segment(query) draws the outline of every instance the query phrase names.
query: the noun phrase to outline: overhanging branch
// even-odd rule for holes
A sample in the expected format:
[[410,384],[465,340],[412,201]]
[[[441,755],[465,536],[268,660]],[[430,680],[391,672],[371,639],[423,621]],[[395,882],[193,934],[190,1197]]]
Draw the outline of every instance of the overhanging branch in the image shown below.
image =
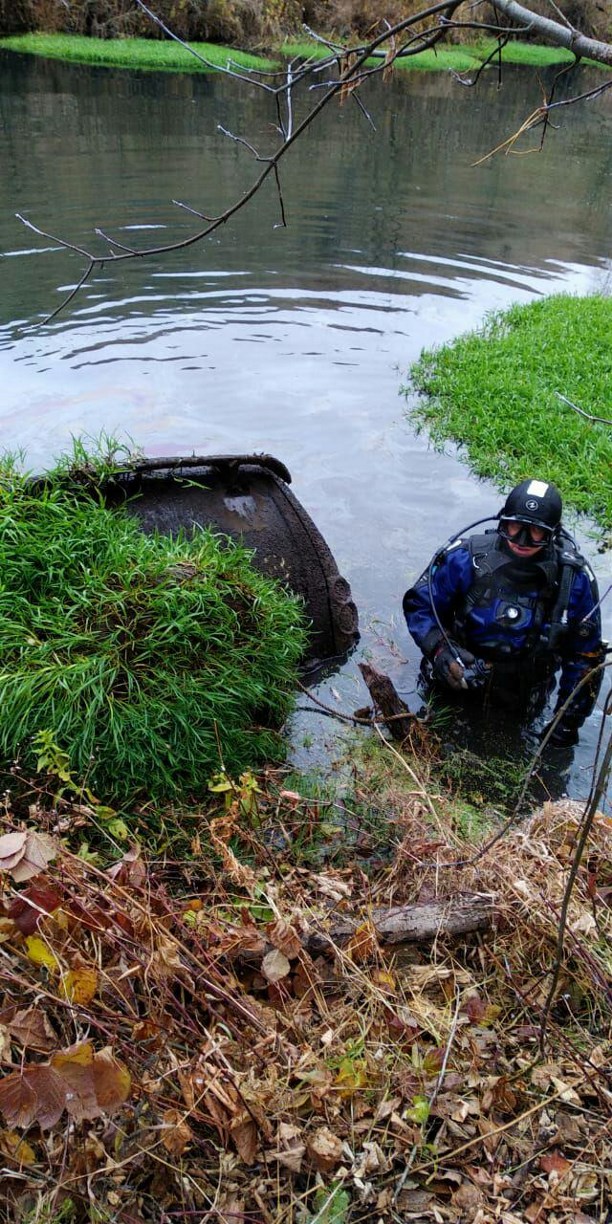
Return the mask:
[[[262,167],[249,188],[215,217],[184,201],[173,201],[177,206],[206,223],[187,236],[141,250],[117,240],[99,225],[93,232],[107,245],[102,253],[49,233],[21,215],[16,216],[33,232],[82,257],[88,264],[77,285],[48,319],[59,313],[73,298],[94,270],[111,261],[115,266],[123,261],[157,256],[190,248],[226,224],[255,197],[269,176],[273,175],[278,195],[283,226],[286,218],[279,176],[279,163],[334,98],[354,97],[368,123],[375,125],[356,92],[370,78],[388,71],[398,59],[406,59],[445,40],[450,30],[466,24],[453,20],[462,0],[440,0],[388,27],[365,44],[348,49],[326,39],[319,39],[331,52],[325,60],[292,65],[282,72],[247,72],[215,66],[167,27],[142,0],[134,0],[135,5],[173,39],[205,66],[262,88],[275,99],[279,145],[265,156],[249,140],[218,125],[227,137],[242,145]],[[586,56],[603,64],[612,64],[612,45],[587,37],[568,25],[541,16],[513,0],[496,0],[496,12],[518,28],[469,21],[469,27],[497,34],[499,46],[489,59],[498,57],[501,66],[501,49],[511,33],[535,32],[562,47],[570,49],[577,58]],[[541,124],[545,135],[552,109],[597,97],[612,86],[611,80],[574,98],[553,101],[552,93],[525,121],[516,134],[496,147],[487,157],[502,150],[512,151],[519,135]],[[293,100],[295,84],[310,80],[310,89],[321,90],[317,100],[299,124],[295,122]]]

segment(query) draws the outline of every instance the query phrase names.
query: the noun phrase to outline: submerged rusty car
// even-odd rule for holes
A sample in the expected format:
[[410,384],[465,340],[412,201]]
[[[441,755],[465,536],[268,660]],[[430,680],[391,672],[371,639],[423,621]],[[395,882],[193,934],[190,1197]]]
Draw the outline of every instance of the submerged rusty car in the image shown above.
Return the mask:
[[181,529],[189,531],[206,526],[239,540],[254,551],[253,564],[263,573],[278,580],[303,599],[311,628],[304,670],[311,671],[334,661],[342,661],[358,639],[358,617],[349,584],[339,573],[332,554],[312,520],[289,488],[292,476],[282,462],[269,455],[224,455],[136,459],[104,482],[101,489],[109,506],[124,503],[128,511],[139,519],[143,530],[175,534]]

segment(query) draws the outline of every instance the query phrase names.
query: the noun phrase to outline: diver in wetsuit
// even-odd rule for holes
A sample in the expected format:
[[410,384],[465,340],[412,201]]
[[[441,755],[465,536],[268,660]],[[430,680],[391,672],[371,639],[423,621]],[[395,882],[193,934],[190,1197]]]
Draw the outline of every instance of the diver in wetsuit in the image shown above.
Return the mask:
[[594,707],[601,681],[602,669],[594,670],[604,659],[596,579],[561,523],[562,499],[555,485],[531,478],[513,488],[498,516],[498,528],[454,540],[436,556],[427,570],[406,593],[402,604],[408,628],[423,654],[425,675],[438,687],[496,703],[530,721],[541,711],[561,669],[555,714],[578,688],[553,732],[551,743],[559,748],[577,744],[578,731]]

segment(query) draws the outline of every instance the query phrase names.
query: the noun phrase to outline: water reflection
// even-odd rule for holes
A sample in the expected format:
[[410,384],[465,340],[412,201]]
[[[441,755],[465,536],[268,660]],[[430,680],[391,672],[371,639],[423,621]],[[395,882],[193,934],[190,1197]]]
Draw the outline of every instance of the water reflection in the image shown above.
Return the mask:
[[[247,87],[209,76],[134,75],[0,53],[0,249],[3,292],[0,307],[3,444],[26,449],[29,464],[38,469],[76,433],[122,432],[153,454],[264,451],[278,454],[293,472],[296,492],[327,539],[361,609],[363,645],[411,699],[419,663],[400,618],[400,597],[450,530],[498,509],[499,495],[487,484],[473,480],[452,449],[438,455],[406,425],[398,392],[403,372],[422,349],[478,324],[487,311],[562,289],[582,293],[610,286],[611,97],[566,113],[540,155],[472,163],[516,129],[541,98],[536,76],[509,70],[500,91],[493,76],[469,92],[444,75],[401,74],[392,88],[375,87],[366,101],[378,128],[374,135],[355,106],[334,107],[283,163],[282,184],[290,228],[278,229],[278,200],[271,186],[227,229],[183,253],[97,272],[67,312],[45,327],[34,327],[74,285],[83,271],[81,258],[41,241],[40,249],[13,217],[18,210],[49,231],[88,243],[97,225],[127,241],[159,242],[189,233],[190,220],[170,203],[174,197],[214,214],[245,190],[255,173],[248,153],[216,130],[219,122],[266,150],[272,140],[267,100]],[[334,705],[332,686],[348,709],[364,704],[364,692],[354,659],[323,691]],[[599,725],[595,714],[582,738],[570,785],[581,790]],[[602,590],[611,578],[610,555],[595,558]],[[583,68],[564,79],[563,90],[593,77]],[[295,741],[312,732],[313,719],[305,716]],[[608,636],[612,638],[612,612],[604,608]],[[326,721],[315,732],[323,740],[330,727]]]

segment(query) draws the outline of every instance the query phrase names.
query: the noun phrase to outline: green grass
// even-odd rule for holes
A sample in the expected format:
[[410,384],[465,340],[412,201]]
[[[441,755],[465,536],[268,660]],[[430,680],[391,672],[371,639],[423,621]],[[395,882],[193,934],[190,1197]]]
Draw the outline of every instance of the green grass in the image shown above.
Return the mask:
[[297,669],[305,644],[301,605],[273,582],[256,573],[246,550],[204,530],[191,539],[144,535],[127,511],[107,509],[97,492],[96,462],[86,486],[66,481],[66,463],[49,474],[47,486],[36,492],[7,456],[0,465],[0,757],[4,765],[20,755],[24,770],[36,766],[32,738],[46,730],[69,758],[71,770],[98,794],[123,804],[138,794],[167,801],[205,794],[208,780],[223,764],[232,775],[284,754],[277,728],[292,707]]
[[[441,47],[439,51],[427,50],[407,59],[397,61],[397,67],[404,69],[418,69],[430,71],[445,69],[453,69],[457,71],[466,71],[478,68],[480,61],[467,47]],[[313,40],[290,40],[281,45],[280,52],[290,58],[321,60],[329,58],[330,52],[324,45]],[[381,62],[376,59],[369,59],[368,65],[373,66]]]
[[242,69],[251,70],[279,67],[270,60],[240,51],[206,43],[192,43],[194,49],[212,65],[208,69],[176,41],[162,41],[135,38],[108,40],[75,35],[33,33],[0,39],[0,47],[10,50],[89,65],[146,70],[196,72],[224,69],[230,61]]
[[[407,58],[395,61],[398,68],[409,70],[470,72],[477,70],[485,59],[496,49],[497,44],[495,39],[486,39],[470,45],[441,45],[436,49],[429,49]],[[515,42],[511,42],[502,51],[502,62],[543,68],[557,64],[573,63],[575,58],[570,51],[562,48]],[[281,54],[294,58],[321,60],[327,58],[331,52],[324,45],[313,40],[287,40],[280,48]],[[381,62],[373,59],[368,61],[370,66]],[[595,68],[604,66],[594,63]],[[592,64],[592,60],[582,62]]]
[[504,490],[531,472],[560,486],[567,506],[590,515],[606,532],[612,527],[612,426],[589,422],[557,398],[558,391],[587,413],[608,419],[612,419],[612,299],[597,295],[583,298],[559,295],[488,316],[482,328],[438,350],[425,351],[410,371],[411,388],[422,393],[409,412],[418,425],[427,428],[435,444],[442,446],[448,438],[464,447],[472,470],[479,476],[492,479]]
[[[175,41],[133,38],[106,40],[78,35],[31,33],[0,38],[0,48],[88,65],[145,70],[198,72],[224,69],[230,62],[244,70],[272,70],[279,67],[278,61],[209,43],[191,43],[198,54],[209,62],[208,68]],[[495,46],[494,40],[486,40],[472,46],[442,46],[437,50],[427,50],[407,59],[396,61],[399,68],[429,71],[453,70],[459,72],[475,71]],[[503,50],[503,62],[541,67],[574,61],[572,54],[564,49],[512,42]],[[330,53],[322,44],[307,40],[288,40],[279,49],[279,55],[295,58],[325,59]]]
[[[560,64],[571,64],[575,62],[575,55],[569,50],[562,47],[555,47],[517,41],[510,41],[502,51],[502,61],[509,64],[524,65],[543,68]],[[473,45],[470,49],[482,62],[496,47],[496,39],[485,39]],[[580,63],[602,69],[606,66],[584,58]]]

